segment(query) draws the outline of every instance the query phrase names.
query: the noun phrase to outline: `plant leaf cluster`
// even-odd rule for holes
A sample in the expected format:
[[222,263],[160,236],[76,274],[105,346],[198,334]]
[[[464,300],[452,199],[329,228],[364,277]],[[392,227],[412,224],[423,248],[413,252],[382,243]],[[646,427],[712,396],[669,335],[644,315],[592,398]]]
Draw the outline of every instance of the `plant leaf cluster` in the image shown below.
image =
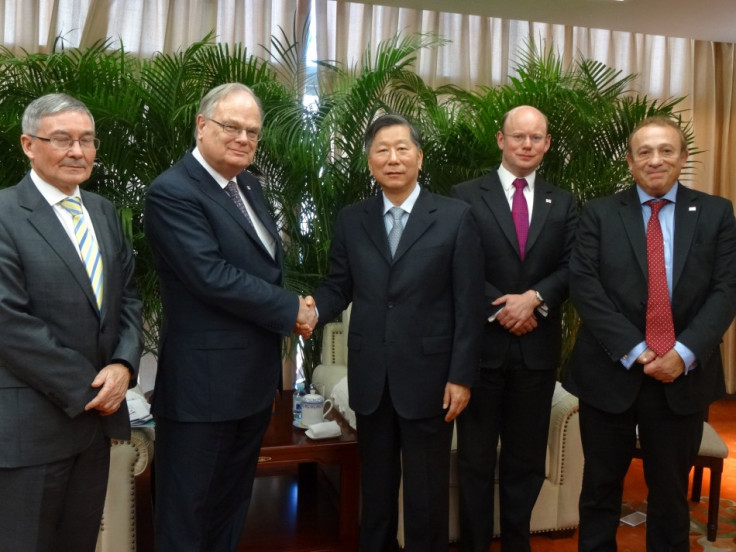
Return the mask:
[[[263,180],[272,212],[283,234],[286,252],[286,287],[307,295],[329,269],[329,250],[333,224],[340,208],[375,194],[379,190],[369,173],[363,146],[363,131],[380,112],[399,112],[415,123],[423,135],[424,162],[420,184],[445,195],[454,184],[490,171],[501,161],[496,139],[503,113],[520,104],[535,105],[547,115],[553,143],[539,171],[546,179],[573,192],[581,205],[592,197],[606,195],[631,182],[625,160],[626,138],[636,123],[649,114],[681,115],[675,110],[681,98],[659,101],[632,93],[633,75],[625,75],[598,62],[580,58],[568,69],[552,49],[539,49],[532,43],[518,61],[515,75],[506,85],[465,90],[455,86],[428,87],[414,69],[419,50],[442,47],[448,40],[432,34],[401,34],[367,49],[360,61],[351,67],[320,59],[312,75],[307,72],[303,36],[294,27],[291,39],[283,32],[273,37],[266,57],[254,56],[241,46],[216,43],[212,34],[180,52],[139,59],[108,40],[83,49],[62,49],[48,53],[14,53],[0,46],[0,147],[5,152],[0,167],[0,186],[15,185],[29,168],[20,146],[21,116],[28,102],[43,94],[62,90],[83,101],[93,113],[101,146],[88,188],[109,198],[116,204],[137,253],[137,285],[144,302],[147,350],[156,352],[161,315],[157,280],[142,226],[143,201],[148,184],[194,146],[194,120],[201,96],[214,85],[237,80],[253,88],[264,108],[264,133],[252,170]],[[304,343],[304,366],[308,375],[319,360],[319,338]],[[318,90],[315,104],[303,104],[304,87],[312,83]]]

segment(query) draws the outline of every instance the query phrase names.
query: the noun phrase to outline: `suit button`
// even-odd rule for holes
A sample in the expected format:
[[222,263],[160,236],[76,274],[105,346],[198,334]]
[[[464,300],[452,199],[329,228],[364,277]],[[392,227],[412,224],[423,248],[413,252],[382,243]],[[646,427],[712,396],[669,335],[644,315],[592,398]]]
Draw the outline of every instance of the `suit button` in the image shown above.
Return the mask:
[[394,307],[394,303],[389,303],[388,306],[389,309],[392,309]]

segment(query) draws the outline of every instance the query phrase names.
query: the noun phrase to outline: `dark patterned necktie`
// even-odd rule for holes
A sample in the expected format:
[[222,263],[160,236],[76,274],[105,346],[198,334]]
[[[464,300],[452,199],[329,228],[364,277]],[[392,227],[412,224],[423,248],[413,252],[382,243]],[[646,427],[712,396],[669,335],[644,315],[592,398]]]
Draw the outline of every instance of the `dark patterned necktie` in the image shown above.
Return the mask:
[[229,197],[230,197],[237,207],[245,217],[248,222],[253,226],[253,222],[247,209],[244,204],[239,192],[235,181],[230,181],[224,188]]
[[646,344],[659,356],[663,355],[675,345],[675,335],[665,267],[663,236],[658,214],[662,207],[667,204],[668,200],[653,200],[648,202],[651,209],[651,215],[647,227],[648,292],[648,296],[646,316]]

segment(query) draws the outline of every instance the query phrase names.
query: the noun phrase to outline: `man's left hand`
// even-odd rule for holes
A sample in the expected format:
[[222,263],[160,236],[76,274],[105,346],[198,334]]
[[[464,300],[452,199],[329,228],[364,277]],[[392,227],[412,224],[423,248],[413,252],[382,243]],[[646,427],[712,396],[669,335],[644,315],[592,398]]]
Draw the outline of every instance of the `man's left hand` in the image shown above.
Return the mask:
[[99,391],[95,398],[85,406],[85,412],[94,409],[99,411],[101,415],[106,416],[112,414],[117,411],[124,400],[130,381],[131,373],[129,369],[123,364],[116,363],[105,366],[97,375],[91,384],[91,387],[99,389]]
[[650,362],[644,365],[643,370],[645,374],[663,383],[670,383],[685,372],[685,367],[684,362],[675,349],[672,349],[662,356],[656,358]]
[[445,422],[451,422],[465,409],[470,399],[471,391],[469,387],[462,385],[449,382],[446,384],[443,401],[443,409],[447,409],[448,411],[445,417]]

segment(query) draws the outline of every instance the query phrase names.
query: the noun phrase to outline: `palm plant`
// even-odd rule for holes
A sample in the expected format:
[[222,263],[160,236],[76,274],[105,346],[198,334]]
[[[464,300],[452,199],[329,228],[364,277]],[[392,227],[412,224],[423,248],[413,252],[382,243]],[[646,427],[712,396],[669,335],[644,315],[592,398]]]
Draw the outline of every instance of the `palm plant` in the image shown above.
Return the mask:
[[[319,61],[317,105],[304,107],[301,100],[305,85],[304,46],[294,27],[291,39],[285,33],[273,38],[269,57],[279,65],[250,55],[243,47],[214,44],[212,34],[181,52],[140,60],[104,41],[87,48],[18,55],[0,46],[0,145],[7,152],[0,167],[0,186],[12,185],[22,177],[28,166],[19,144],[21,112],[32,99],[50,91],[65,91],[85,102],[94,114],[102,144],[89,186],[116,202],[137,254],[137,284],[144,301],[147,350],[156,351],[160,313],[157,279],[142,227],[143,202],[147,185],[194,144],[193,121],[202,93],[218,84],[235,80],[251,86],[261,99],[265,112],[263,137],[252,169],[261,176],[286,245],[286,287],[306,295],[329,269],[329,249],[334,221],[340,208],[376,193],[377,186],[370,177],[362,145],[364,130],[379,112],[400,112],[416,123],[424,137],[424,163],[419,182],[437,193],[447,193],[452,185],[487,172],[501,161],[495,137],[503,114],[516,105],[532,103],[548,115],[553,144],[539,170],[547,180],[573,191],[580,205],[592,197],[608,194],[630,180],[624,158],[626,137],[638,120],[650,114],[674,114],[680,98],[658,102],[629,92],[634,78],[584,58],[567,70],[553,50],[538,50],[532,44],[517,66],[517,76],[503,86],[468,91],[452,86],[431,89],[412,69],[420,49],[441,47],[447,40],[431,34],[398,35],[369,49],[355,67],[346,68],[327,61]],[[304,367],[308,378],[319,357],[319,338],[304,343]],[[571,345],[576,327],[576,314],[568,308],[565,343]]]

